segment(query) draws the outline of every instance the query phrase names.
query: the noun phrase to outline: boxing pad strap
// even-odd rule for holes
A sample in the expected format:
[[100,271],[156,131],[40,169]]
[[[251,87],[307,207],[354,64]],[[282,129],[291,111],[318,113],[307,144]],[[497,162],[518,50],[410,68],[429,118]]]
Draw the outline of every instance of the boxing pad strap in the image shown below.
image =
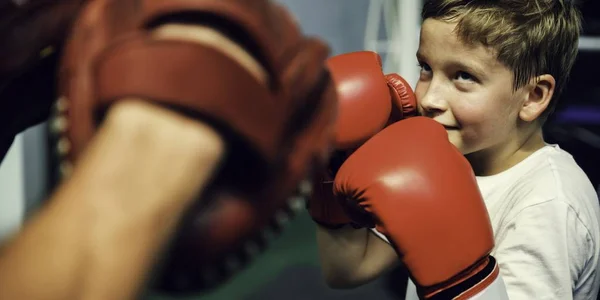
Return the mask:
[[217,50],[207,46],[179,41],[151,41],[140,39],[132,39],[116,47],[109,48],[95,63],[95,91],[100,107],[106,107],[120,99],[133,97],[152,100],[173,107],[180,108],[203,117],[211,116],[216,120],[227,120],[228,127],[233,128],[255,143],[261,153],[274,158],[278,146],[276,142],[281,140],[282,128],[271,124],[284,124],[284,117],[269,90],[234,60]]
[[[287,45],[289,40],[296,40],[300,38],[299,32],[293,27],[297,25],[294,18],[280,6],[267,1],[245,0],[232,0],[228,1],[216,0],[206,0],[202,1],[192,0],[172,0],[168,1],[158,0],[144,0],[142,5],[144,14],[143,19],[146,26],[151,26],[165,18],[174,16],[178,19],[183,16],[197,16],[190,19],[195,23],[199,20],[204,20],[211,23],[211,26],[222,29],[224,34],[229,35],[247,49],[263,66],[268,73],[272,75],[279,71],[276,60],[277,53]],[[274,29],[278,31],[281,44],[273,43],[270,35]],[[206,18],[210,15],[214,18]],[[198,15],[203,16],[198,19]],[[215,23],[224,23],[220,25]]]

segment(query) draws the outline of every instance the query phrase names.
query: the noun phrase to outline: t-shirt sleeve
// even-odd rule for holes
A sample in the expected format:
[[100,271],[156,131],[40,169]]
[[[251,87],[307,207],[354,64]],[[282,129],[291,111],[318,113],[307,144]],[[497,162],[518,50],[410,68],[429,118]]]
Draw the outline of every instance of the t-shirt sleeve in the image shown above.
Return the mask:
[[531,299],[556,299],[564,300],[573,299],[573,293],[578,277],[591,255],[591,244],[589,232],[578,217],[573,208],[563,201],[557,200],[551,200],[524,208],[503,226],[503,229],[496,238],[496,246],[494,254],[499,264],[501,272],[510,300]]

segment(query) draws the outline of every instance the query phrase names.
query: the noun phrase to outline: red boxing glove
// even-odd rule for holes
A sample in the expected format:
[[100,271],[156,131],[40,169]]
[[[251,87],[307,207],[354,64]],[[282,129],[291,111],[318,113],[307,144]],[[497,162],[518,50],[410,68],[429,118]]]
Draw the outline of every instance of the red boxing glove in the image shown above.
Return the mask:
[[331,159],[329,168],[319,173],[313,182],[313,194],[308,203],[309,212],[315,222],[330,229],[339,228],[351,222],[333,195],[333,178],[339,167],[351,152],[386,126],[407,116],[415,114],[416,100],[413,92],[409,85],[403,78],[396,74],[383,75],[382,71],[381,58],[376,52],[362,51],[334,56],[327,61],[338,92],[339,110],[336,126],[335,143],[336,151]]
[[464,157],[448,140],[447,133],[439,123],[424,117],[414,117],[391,125],[377,134],[352,154],[341,167],[335,178],[334,189],[338,199],[343,202],[354,222],[371,228],[375,227],[389,239],[409,271],[412,279],[417,285],[422,299],[454,299],[477,291],[497,277],[498,270],[494,259],[489,256],[494,244],[492,229],[486,208],[470,165]]

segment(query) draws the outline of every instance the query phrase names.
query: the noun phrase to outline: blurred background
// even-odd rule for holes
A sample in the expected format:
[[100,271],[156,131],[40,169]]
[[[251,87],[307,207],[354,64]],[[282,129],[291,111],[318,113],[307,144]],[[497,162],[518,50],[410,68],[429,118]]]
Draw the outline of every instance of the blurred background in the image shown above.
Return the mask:
[[[413,87],[418,77],[418,69],[415,57],[417,46],[422,0],[279,0],[296,15],[303,29],[307,34],[319,36],[329,42],[334,54],[360,50],[371,50],[379,52],[384,60],[384,72],[396,72],[404,76]],[[233,280],[208,295],[184,298],[217,300],[324,299],[403,299],[407,276],[401,268],[367,285],[350,291],[339,291],[328,289],[324,284],[318,266],[318,259],[314,233],[315,228],[307,214],[302,214],[292,222],[282,236],[273,243],[271,248]],[[600,163],[597,158],[600,151],[600,85],[597,74],[600,67],[600,1],[586,1],[581,3],[584,19],[584,34],[579,42],[580,52],[569,84],[556,112],[546,125],[546,140],[551,143],[558,143],[574,156],[597,188],[600,184]],[[41,124],[18,136],[7,156],[0,166],[0,241],[14,233],[48,195],[55,183],[55,162],[50,154],[46,124]],[[172,299],[149,294],[145,299],[160,300]]]

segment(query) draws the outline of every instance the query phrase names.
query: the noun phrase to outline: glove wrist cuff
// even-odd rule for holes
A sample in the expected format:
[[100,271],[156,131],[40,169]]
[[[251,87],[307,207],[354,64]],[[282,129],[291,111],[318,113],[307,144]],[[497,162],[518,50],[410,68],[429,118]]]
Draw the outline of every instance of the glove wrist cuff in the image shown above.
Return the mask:
[[465,271],[445,282],[431,287],[418,287],[418,293],[421,299],[433,300],[452,299],[459,300],[468,299],[484,289],[497,279],[499,275],[499,268],[494,257],[490,255],[475,264]]

